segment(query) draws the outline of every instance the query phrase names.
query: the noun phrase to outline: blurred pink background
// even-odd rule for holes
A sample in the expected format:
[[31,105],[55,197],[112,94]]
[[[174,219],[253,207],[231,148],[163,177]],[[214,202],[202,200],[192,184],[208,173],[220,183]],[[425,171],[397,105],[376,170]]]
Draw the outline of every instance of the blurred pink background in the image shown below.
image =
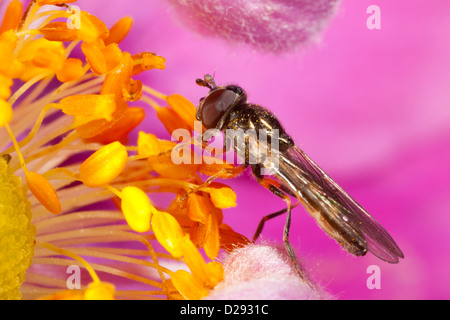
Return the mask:
[[[313,276],[340,299],[450,299],[450,231],[450,89],[450,2],[445,0],[424,1],[414,0],[343,0],[337,13],[326,29],[320,42],[285,55],[264,54],[244,46],[231,45],[219,39],[207,38],[190,31],[179,20],[173,7],[164,0],[134,0],[123,2],[80,0],[76,4],[98,16],[110,26],[122,16],[131,15],[135,23],[130,35],[120,46],[129,52],[152,51],[167,58],[166,69],[147,72],[142,78],[146,84],[166,93],[180,93],[196,103],[208,91],[195,85],[195,78],[215,72],[217,83],[236,82],[247,90],[249,101],[263,105],[278,115],[285,128],[299,146],[375,217],[393,237],[406,255],[398,265],[389,265],[369,254],[363,258],[352,257],[325,235],[301,206],[292,211],[291,241]],[[248,173],[236,179],[225,181],[237,191],[238,207],[224,211],[225,222],[248,237],[252,236],[261,217],[284,207],[284,202],[263,189]],[[262,240],[281,243],[285,218],[280,217],[266,224]],[[370,30],[366,27],[367,7],[374,4],[381,8],[381,30]],[[366,285],[367,269],[371,264],[381,267],[381,289],[369,290]],[[149,108],[148,116],[141,128],[165,138],[170,138]]]

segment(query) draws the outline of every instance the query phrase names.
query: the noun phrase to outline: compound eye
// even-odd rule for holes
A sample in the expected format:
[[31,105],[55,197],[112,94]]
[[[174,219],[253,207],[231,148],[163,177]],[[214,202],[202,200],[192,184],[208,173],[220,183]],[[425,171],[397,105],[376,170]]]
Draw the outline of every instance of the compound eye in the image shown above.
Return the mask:
[[206,98],[203,103],[202,108],[202,122],[206,129],[215,128],[217,124],[228,109],[232,106],[235,101],[237,94],[231,90],[225,89],[218,89],[211,92]]
[[244,104],[247,102],[247,96],[244,90],[240,87],[236,85],[229,85],[225,88],[234,92],[239,96],[236,100],[235,104],[237,105]]

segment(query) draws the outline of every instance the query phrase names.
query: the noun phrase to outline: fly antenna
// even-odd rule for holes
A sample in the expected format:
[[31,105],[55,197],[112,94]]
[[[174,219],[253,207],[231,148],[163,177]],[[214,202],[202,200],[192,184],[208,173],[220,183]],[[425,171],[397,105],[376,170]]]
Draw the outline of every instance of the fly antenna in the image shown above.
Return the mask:
[[216,84],[214,80],[214,76],[209,75],[211,74],[206,74],[204,77],[205,82],[209,83],[212,88],[213,89],[217,89],[217,88]]
[[202,79],[198,78],[196,80],[196,84],[200,86],[209,88],[210,90],[214,90],[213,89],[209,83]]

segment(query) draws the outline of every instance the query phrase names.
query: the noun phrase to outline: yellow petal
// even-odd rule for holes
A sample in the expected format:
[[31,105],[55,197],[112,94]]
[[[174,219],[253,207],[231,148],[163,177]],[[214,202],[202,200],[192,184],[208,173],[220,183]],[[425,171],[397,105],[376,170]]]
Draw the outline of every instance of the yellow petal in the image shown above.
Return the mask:
[[53,187],[49,182],[49,181],[42,176],[36,173],[32,172],[27,172],[26,177],[27,185],[32,193],[42,205],[48,209],[51,213],[57,214],[61,212],[61,206],[58,198],[56,192]]
[[80,177],[84,184],[90,187],[98,187],[109,183],[117,177],[123,170],[128,160],[128,156],[126,148],[119,142],[114,142],[104,146],[98,150],[82,163],[79,170]]
[[128,225],[136,232],[147,232],[150,228],[150,222],[152,217],[152,213],[156,210],[147,195],[140,189],[136,187],[132,186],[126,186],[122,191],[122,200],[121,207]]

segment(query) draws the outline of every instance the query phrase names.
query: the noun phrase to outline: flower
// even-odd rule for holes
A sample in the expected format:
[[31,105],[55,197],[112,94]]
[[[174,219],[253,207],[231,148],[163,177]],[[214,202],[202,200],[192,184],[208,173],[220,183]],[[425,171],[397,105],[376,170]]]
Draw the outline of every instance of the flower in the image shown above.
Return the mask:
[[[9,3],[0,31],[0,142],[1,238],[0,261],[0,299],[37,298],[41,299],[186,298],[204,298],[223,278],[223,266],[217,261],[206,262],[199,251],[202,247],[208,260],[217,260],[220,248],[228,250],[249,242],[222,222],[222,210],[236,205],[236,194],[228,186],[212,182],[216,177],[231,178],[243,171],[229,164],[211,166],[204,164],[174,164],[170,158],[170,151],[177,146],[175,142],[159,139],[153,134],[141,131],[136,146],[128,142],[127,136],[144,118],[146,109],[133,105],[138,101],[156,109],[159,118],[169,131],[173,128],[194,129],[195,107],[189,100],[177,94],[165,95],[133,78],[142,72],[155,69],[164,70],[165,59],[151,52],[132,54],[121,49],[119,45],[129,31],[132,24],[131,18],[125,16],[109,29],[100,19],[85,11],[79,12],[79,28],[60,20],[71,18],[69,1],[31,0],[25,11],[18,0]],[[174,197],[168,207],[157,206],[152,201],[160,191],[171,193]],[[85,271],[73,277],[76,290],[68,290],[68,267],[77,266]],[[192,274],[164,266],[162,260],[175,261],[188,267]],[[201,174],[205,174],[210,177],[203,182]],[[162,107],[158,101],[168,104]]]
[[[296,143],[379,220],[387,229],[405,252],[407,259],[392,267],[372,257],[355,258],[338,249],[300,206],[293,210],[290,238],[292,245],[308,257],[307,262],[332,292],[338,293],[341,299],[448,298],[445,282],[449,274],[443,251],[450,250],[450,236],[445,227],[449,225],[449,184],[441,177],[450,175],[449,154],[445,152],[450,138],[448,129],[449,117],[447,85],[450,81],[448,72],[442,66],[449,65],[448,43],[446,35],[450,22],[447,16],[449,1],[437,0],[432,7],[423,1],[411,1],[405,15],[405,3],[396,1],[384,2],[381,7],[381,30],[368,30],[366,24],[368,4],[364,2],[340,1],[340,8],[326,30],[320,43],[302,47],[291,54],[265,54],[242,45],[230,45],[220,40],[194,35],[173,17],[174,10],[167,10],[167,0],[152,1],[150,6],[139,1],[119,2],[112,7],[109,0],[79,0],[77,4],[85,10],[96,14],[110,26],[123,15],[132,16],[135,22],[132,31],[122,44],[131,52],[155,50],[167,59],[167,68],[162,72],[147,72],[139,76],[143,83],[152,84],[162,92],[172,93],[174,89],[194,103],[206,92],[193,84],[195,78],[214,72],[217,83],[237,83],[247,90],[249,100],[273,111]],[[249,175],[244,174],[227,182],[238,195],[238,206],[224,211],[224,221],[242,234],[252,236],[261,216],[283,208],[284,203],[260,188]],[[380,265],[382,274],[382,290],[368,290],[365,284],[367,266],[374,264]],[[167,138],[166,131],[150,109],[140,127],[161,138]],[[283,216],[266,223],[262,238],[282,242]],[[417,230],[417,221],[421,221],[420,238],[413,230]]]

